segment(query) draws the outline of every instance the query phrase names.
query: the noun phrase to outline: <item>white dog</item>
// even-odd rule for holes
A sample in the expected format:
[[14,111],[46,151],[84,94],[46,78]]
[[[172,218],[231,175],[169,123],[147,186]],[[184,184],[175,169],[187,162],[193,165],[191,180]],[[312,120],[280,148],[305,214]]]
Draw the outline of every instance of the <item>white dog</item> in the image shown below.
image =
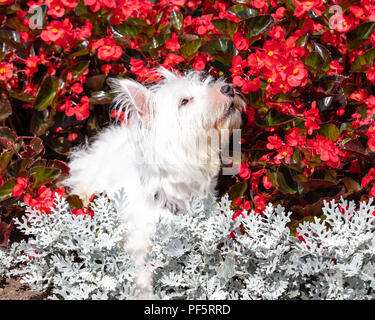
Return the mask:
[[102,131],[91,145],[86,148],[73,152],[70,163],[71,174],[64,184],[70,188],[70,192],[78,195],[87,202],[92,193],[105,192],[110,196],[124,187],[128,201],[128,207],[123,219],[128,231],[125,237],[125,247],[144,271],[140,272],[136,280],[137,287],[141,292],[141,298],[152,298],[152,276],[144,267],[143,259],[149,247],[155,224],[161,215],[167,217],[180,208],[185,208],[191,196],[204,197],[214,192],[220,167],[220,149],[216,146],[208,146],[197,143],[213,131],[220,134],[221,130],[239,128],[241,123],[241,112],[235,104],[236,97],[231,86],[220,80],[215,81],[212,77],[203,78],[201,73],[191,72],[184,76],[179,76],[162,68],[163,81],[148,88],[134,81],[126,79],[112,79],[111,84],[116,94],[115,106],[126,112],[129,124],[113,125]]

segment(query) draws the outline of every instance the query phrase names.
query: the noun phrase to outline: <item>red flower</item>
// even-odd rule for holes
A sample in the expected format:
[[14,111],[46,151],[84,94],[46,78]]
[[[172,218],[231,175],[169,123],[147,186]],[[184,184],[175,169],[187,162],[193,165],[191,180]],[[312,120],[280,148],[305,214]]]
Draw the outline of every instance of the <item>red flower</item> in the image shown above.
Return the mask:
[[13,187],[12,196],[14,197],[18,197],[22,195],[24,190],[26,189],[28,182],[28,178],[17,177],[17,184]]
[[305,127],[308,134],[311,135],[313,131],[313,130],[317,130],[321,128],[320,127],[319,125],[321,122],[319,118],[320,117],[319,110],[320,109],[316,108],[316,101],[313,101],[311,109],[307,111],[304,111],[305,121]]
[[325,7],[323,3],[323,0],[302,0],[304,1],[293,0],[296,7],[294,14],[296,17],[301,18],[305,16],[308,11],[314,11],[314,13],[318,16],[322,14],[325,9]]
[[192,68],[197,71],[201,71],[205,69],[206,65],[207,59],[206,59],[201,55],[197,55],[194,60],[193,65],[192,63]]
[[302,87],[306,85],[307,83],[308,71],[304,68],[304,64],[301,62],[297,62],[290,67],[286,70],[287,74],[288,74],[287,79],[288,84],[292,87]]
[[289,130],[289,134],[285,136],[285,138],[291,147],[300,147],[304,145],[306,141],[306,137],[300,135],[301,129],[297,128],[294,128]]
[[53,1],[49,4],[47,14],[52,16],[54,18],[59,18],[63,17],[65,13],[65,9],[63,4],[60,1],[56,0],[54,1]]
[[278,149],[282,147],[283,143],[281,139],[275,134],[272,136],[267,137],[269,143],[266,144],[267,149]]
[[3,186],[4,182],[3,178],[2,177],[1,175],[0,178],[0,188]]
[[97,55],[99,59],[104,61],[117,60],[122,56],[123,52],[123,51],[120,46],[118,46],[114,40],[110,38],[103,38],[93,43],[92,47],[95,51],[96,48]]
[[180,63],[184,61],[184,58],[175,54],[171,53],[169,53],[165,59],[163,64],[167,66],[173,67]]
[[241,91],[246,94],[250,92],[254,92],[259,90],[261,83],[261,82],[258,76],[257,78],[256,78],[252,80],[245,81],[245,82],[242,86]]
[[0,81],[6,81],[12,78],[13,76],[13,69],[14,67],[12,63],[2,62],[0,64]]
[[312,156],[319,155],[322,161],[323,161],[329,166],[333,168],[338,168],[340,164],[340,157],[344,157],[344,153],[334,144],[334,142],[326,137],[321,136],[317,136],[315,140],[313,139],[309,140],[306,144],[309,148]]
[[167,40],[166,39],[165,45],[168,50],[176,52],[177,51],[180,49],[180,45],[178,41],[178,39],[176,33],[172,33],[172,37]]
[[245,165],[247,164],[241,163],[239,171],[239,176],[244,180],[248,180],[251,176],[251,170]]
[[241,33],[237,32],[233,34],[233,42],[236,48],[241,51],[242,50],[247,50],[249,46],[249,40],[242,35]]
[[76,216],[85,215],[89,215],[92,219],[93,217],[93,211],[92,211],[88,208],[76,208],[72,210],[72,214]]

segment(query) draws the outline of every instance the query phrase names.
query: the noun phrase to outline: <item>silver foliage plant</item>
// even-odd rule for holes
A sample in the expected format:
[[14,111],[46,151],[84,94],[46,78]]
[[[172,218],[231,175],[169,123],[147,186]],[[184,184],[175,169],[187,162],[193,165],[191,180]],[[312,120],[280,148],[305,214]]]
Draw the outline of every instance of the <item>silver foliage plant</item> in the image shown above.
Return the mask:
[[7,274],[13,276],[21,276],[21,282],[28,284],[32,289],[41,291],[51,289],[51,298],[72,300],[79,299],[93,299],[97,300],[116,299],[136,299],[138,293],[133,282],[136,270],[129,255],[122,248],[124,228],[120,223],[120,217],[126,205],[126,198],[123,192],[119,192],[110,202],[105,196],[98,197],[92,205],[93,217],[89,215],[73,215],[66,199],[57,197],[55,201],[55,206],[49,214],[42,214],[37,210],[27,207],[26,212],[27,219],[16,221],[17,226],[25,235],[30,236],[29,240],[13,244],[10,250],[9,256],[13,257],[13,264],[17,264],[16,268],[11,269]]
[[[371,200],[356,207],[354,202],[345,201],[324,203],[323,218],[301,224],[298,229],[299,239],[290,235],[288,224],[291,213],[286,213],[284,207],[268,205],[262,214],[244,211],[234,222],[231,204],[226,194],[218,203],[212,196],[203,200],[193,199],[188,210],[178,212],[171,221],[162,219],[158,222],[152,246],[144,264],[154,272],[154,293],[156,299],[365,299],[375,299],[375,209]],[[136,271],[130,257],[123,249],[123,235],[126,231],[120,222],[120,216],[126,213],[126,196],[120,191],[111,201],[102,195],[97,198],[93,206],[94,216],[73,216],[66,200],[58,198],[50,214],[42,214],[36,210],[27,207],[28,221],[16,221],[17,225],[30,239],[13,244],[8,252],[0,251],[0,275],[12,275],[21,276],[23,281],[36,290],[51,290],[50,298],[77,299],[136,299],[138,293],[133,283]]]
[[192,202],[190,210],[178,213],[172,222],[160,221],[151,251],[148,258],[154,269],[155,279],[154,289],[157,297],[164,299],[340,299],[375,299],[375,208],[372,204],[372,199],[356,208],[355,203],[347,201],[324,203],[323,212],[325,219],[316,219],[312,222],[305,222],[299,226],[298,232],[301,240],[291,235],[287,226],[291,213],[286,213],[282,206],[274,207],[269,203],[262,215],[244,211],[242,216],[233,221],[228,196],[224,196],[218,204],[212,199],[207,199],[202,202]]

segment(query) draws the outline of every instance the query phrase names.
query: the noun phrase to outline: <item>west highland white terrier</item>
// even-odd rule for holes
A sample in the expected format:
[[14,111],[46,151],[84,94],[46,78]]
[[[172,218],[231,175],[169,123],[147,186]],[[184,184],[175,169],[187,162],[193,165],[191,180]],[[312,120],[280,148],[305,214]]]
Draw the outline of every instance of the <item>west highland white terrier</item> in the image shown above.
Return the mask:
[[70,193],[77,194],[86,202],[93,193],[104,192],[110,197],[123,187],[129,204],[122,218],[127,230],[124,237],[126,250],[133,256],[137,264],[142,270],[136,278],[136,284],[141,293],[140,298],[147,299],[152,298],[152,274],[144,266],[144,257],[149,247],[156,223],[160,217],[169,217],[178,209],[185,209],[191,197],[206,197],[209,193],[214,194],[221,163],[220,156],[221,147],[214,143],[208,144],[202,143],[208,135],[214,141],[215,132],[222,140],[224,131],[227,133],[240,128],[242,100],[235,95],[231,86],[221,80],[215,80],[210,76],[204,78],[200,72],[190,72],[183,77],[161,68],[162,81],[154,85],[147,87],[128,79],[110,79],[115,95],[114,106],[126,113],[129,122],[110,126],[102,131],[90,145],[73,152],[70,159],[70,176],[63,184],[70,188]]

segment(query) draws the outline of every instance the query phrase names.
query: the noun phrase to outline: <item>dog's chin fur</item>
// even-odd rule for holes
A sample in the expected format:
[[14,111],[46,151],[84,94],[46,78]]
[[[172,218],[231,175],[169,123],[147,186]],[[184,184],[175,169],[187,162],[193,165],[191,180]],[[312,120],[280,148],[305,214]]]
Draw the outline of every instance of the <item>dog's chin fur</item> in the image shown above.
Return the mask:
[[[70,189],[70,193],[77,194],[87,203],[92,194],[104,192],[110,197],[122,187],[126,191],[128,206],[122,219],[127,228],[125,239],[125,248],[135,259],[137,264],[142,268],[144,256],[150,244],[150,239],[154,231],[155,224],[161,216],[168,218],[178,209],[185,208],[192,196],[205,197],[210,193],[214,195],[217,178],[220,168],[220,159],[219,150],[211,148],[209,152],[196,148],[198,138],[207,134],[207,128],[217,130],[239,128],[241,123],[241,112],[236,108],[229,112],[234,99],[218,96],[225,102],[220,105],[214,105],[212,94],[217,86],[223,85],[220,81],[213,84],[212,79],[201,79],[201,75],[194,72],[181,78],[163,69],[164,80],[159,84],[147,89],[139,84],[129,80],[116,80],[111,83],[116,93],[115,104],[126,112],[129,119],[129,125],[121,124],[113,125],[103,130],[90,145],[76,150],[72,153],[69,164],[71,171],[70,177],[63,182]],[[152,276],[144,267],[136,279],[136,283],[141,292],[141,298],[152,298]],[[178,106],[178,101],[185,96],[194,97],[193,103],[184,110]]]

